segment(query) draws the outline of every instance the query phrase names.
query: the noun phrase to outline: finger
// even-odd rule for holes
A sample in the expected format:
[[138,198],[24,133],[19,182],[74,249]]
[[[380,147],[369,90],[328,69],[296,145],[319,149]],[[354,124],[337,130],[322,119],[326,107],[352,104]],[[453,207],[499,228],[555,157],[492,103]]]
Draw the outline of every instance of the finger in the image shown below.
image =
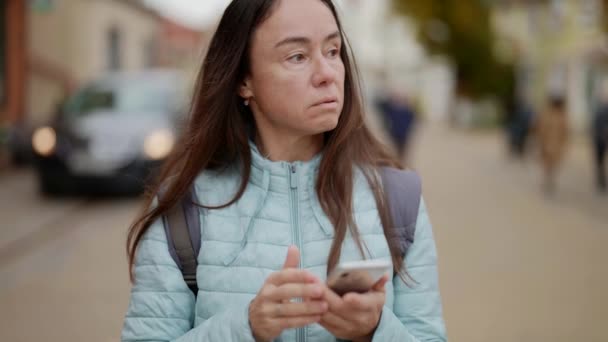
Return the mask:
[[384,291],[385,289],[385,285],[388,281],[389,277],[388,274],[386,274],[372,286],[372,291]]
[[352,312],[369,311],[374,307],[375,299],[370,295],[373,293],[358,294],[360,293],[346,293],[343,298],[345,304],[348,312]]
[[283,304],[278,304],[280,303],[273,304],[274,307],[272,316],[279,318],[300,317],[307,316],[311,316],[322,315],[326,313],[328,309],[327,303],[323,301],[310,301],[308,302],[291,303]]
[[351,319],[358,316],[362,311],[353,308],[345,303],[344,297],[340,296],[331,290],[332,289],[327,288],[325,294],[323,298],[328,302],[329,306],[328,312],[336,316],[341,317],[344,321],[353,320]]
[[315,315],[311,316],[290,317],[280,318],[276,319],[277,323],[281,328],[282,330],[287,329],[298,328],[306,326],[320,321],[321,317],[320,315]]
[[333,290],[326,286],[324,286],[323,289],[324,290],[323,294],[323,298],[329,303],[330,307],[340,307],[344,304],[342,298],[336,293]]
[[316,282],[320,283],[320,280],[314,275],[308,271],[300,269],[294,268],[284,269],[284,270],[272,273],[267,279],[266,282],[278,286],[288,283],[312,283]]
[[321,316],[321,319],[319,323],[325,327],[329,327],[333,330],[339,330],[346,327],[350,324],[347,320],[336,314],[332,312],[328,312]]
[[[372,312],[383,306],[385,302],[385,294],[381,292],[372,291],[364,294],[350,293],[344,296],[345,308],[346,306],[345,312],[356,315],[356,313]],[[353,317],[351,314],[347,317]]]
[[311,284],[291,283],[287,283],[274,288],[271,293],[270,297],[272,300],[279,301],[289,300],[295,298],[317,299],[323,297],[323,287],[319,284]]
[[291,245],[288,249],[286,257],[282,269],[293,268],[297,268],[299,267],[300,255],[299,250],[297,246]]
[[323,299],[324,299],[328,302],[330,310],[333,311],[340,311],[344,306],[344,302],[342,297],[337,294],[327,286],[324,286],[324,292]]
[[343,299],[345,304],[352,308],[358,308],[361,304],[361,295],[357,293],[351,293],[344,294]]

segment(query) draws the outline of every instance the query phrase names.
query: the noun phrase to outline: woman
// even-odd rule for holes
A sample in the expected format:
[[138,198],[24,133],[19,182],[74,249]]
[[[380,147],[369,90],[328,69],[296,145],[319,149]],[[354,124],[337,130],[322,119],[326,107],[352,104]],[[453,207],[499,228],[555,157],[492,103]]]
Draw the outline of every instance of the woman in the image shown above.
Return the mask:
[[[391,221],[377,173],[380,166],[399,166],[375,140],[364,123],[360,92],[332,0],[234,0],[227,8],[210,45],[196,87],[190,119],[182,141],[167,164],[140,217],[130,229],[128,243],[130,268],[134,284],[122,336],[123,341],[324,341],[340,339],[360,341],[445,341],[445,335],[437,282],[435,245],[423,201],[419,207],[415,237],[405,260],[394,240],[389,238]],[[197,267],[198,297],[190,291],[169,252],[161,216],[178,203],[193,183],[199,205],[202,241]],[[394,277],[384,277],[368,293],[338,296],[324,284],[326,275],[341,261],[360,260],[364,258],[389,258],[393,261]],[[406,286],[404,274],[414,279]]]
[[566,113],[564,99],[560,96],[554,95],[549,98],[547,106],[538,119],[537,125],[539,142],[541,155],[541,161],[544,173],[544,178],[543,187],[545,194],[550,195],[554,193],[557,173],[565,154],[568,142],[568,121]]

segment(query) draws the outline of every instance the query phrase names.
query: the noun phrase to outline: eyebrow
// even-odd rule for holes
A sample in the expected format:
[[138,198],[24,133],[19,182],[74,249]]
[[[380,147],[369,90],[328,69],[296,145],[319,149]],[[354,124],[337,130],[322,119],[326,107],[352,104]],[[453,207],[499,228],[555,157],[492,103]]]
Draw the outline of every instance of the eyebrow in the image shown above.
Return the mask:
[[[282,40],[275,45],[275,49],[283,45],[292,44],[310,44],[310,39],[305,37],[299,37],[295,36],[297,37],[289,37],[285,39]],[[333,33],[332,33],[325,38],[324,42],[340,37],[340,33],[341,32],[337,31]]]

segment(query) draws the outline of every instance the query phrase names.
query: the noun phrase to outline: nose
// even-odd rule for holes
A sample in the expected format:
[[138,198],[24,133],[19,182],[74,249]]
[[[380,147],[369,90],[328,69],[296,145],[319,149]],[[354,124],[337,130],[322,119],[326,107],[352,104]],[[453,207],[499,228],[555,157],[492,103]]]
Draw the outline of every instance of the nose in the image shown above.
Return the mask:
[[315,59],[314,65],[313,78],[313,83],[315,87],[321,87],[326,86],[334,82],[336,77],[336,72],[335,68],[332,63],[332,61],[323,56]]

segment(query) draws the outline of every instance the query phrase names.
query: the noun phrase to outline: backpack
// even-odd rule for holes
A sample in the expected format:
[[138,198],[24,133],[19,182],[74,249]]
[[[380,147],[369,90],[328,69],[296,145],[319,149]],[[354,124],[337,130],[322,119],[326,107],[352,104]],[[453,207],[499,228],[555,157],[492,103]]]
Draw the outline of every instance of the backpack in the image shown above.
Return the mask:
[[[167,238],[169,253],[181,271],[184,280],[196,297],[198,291],[196,272],[198,261],[198,256],[201,246],[201,235],[199,209],[193,185],[184,197],[172,208],[162,216],[165,231]],[[390,238],[395,239],[404,258],[409,247],[414,241],[416,223],[421,195],[421,181],[416,172],[384,167],[380,171],[383,186],[387,195],[389,208],[395,230]]]

